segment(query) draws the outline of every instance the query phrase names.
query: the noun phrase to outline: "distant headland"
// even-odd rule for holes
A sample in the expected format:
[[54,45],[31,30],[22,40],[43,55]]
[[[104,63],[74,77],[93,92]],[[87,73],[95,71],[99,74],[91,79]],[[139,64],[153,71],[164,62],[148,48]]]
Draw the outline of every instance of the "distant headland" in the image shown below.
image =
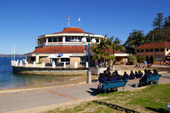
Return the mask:
[[[11,57],[12,56],[13,58],[14,55],[12,54],[13,55],[9,54],[0,54],[0,57]],[[26,57],[22,54],[15,54],[15,56],[16,57]]]

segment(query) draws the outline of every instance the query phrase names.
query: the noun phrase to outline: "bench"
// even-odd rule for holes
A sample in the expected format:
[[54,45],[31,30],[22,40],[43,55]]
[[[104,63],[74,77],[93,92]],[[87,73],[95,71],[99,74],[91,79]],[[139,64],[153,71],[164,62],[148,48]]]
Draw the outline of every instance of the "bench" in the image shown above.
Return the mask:
[[159,84],[159,80],[161,76],[160,74],[158,75],[152,75],[147,77],[147,82],[146,80],[148,86],[150,84],[148,83],[156,80],[158,80],[157,83],[158,84]]
[[123,92],[124,90],[124,85],[125,87],[128,80],[118,80],[116,81],[107,81],[103,83],[103,87],[102,90],[103,88],[105,95],[106,93],[106,89],[112,88],[123,87]]

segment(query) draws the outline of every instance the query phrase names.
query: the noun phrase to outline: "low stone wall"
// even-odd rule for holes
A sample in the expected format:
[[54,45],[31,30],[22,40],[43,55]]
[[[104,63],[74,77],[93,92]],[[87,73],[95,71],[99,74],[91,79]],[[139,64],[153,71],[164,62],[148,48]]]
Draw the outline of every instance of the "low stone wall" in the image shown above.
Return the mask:
[[35,68],[31,67],[15,67],[14,65],[13,69],[13,73],[20,74],[36,75],[70,75],[75,76],[73,75],[77,76],[76,75],[82,76],[80,75],[86,75],[87,73],[87,68],[37,68],[33,67]]

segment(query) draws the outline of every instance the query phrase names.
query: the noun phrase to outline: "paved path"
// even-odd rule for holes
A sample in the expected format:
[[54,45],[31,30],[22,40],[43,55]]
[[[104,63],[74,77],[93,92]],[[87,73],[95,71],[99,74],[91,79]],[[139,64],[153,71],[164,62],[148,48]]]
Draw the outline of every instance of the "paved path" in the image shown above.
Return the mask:
[[[38,107],[42,107],[42,105],[45,109],[45,106],[56,104],[61,104],[65,102],[76,101],[88,98],[93,97],[98,93],[96,92],[95,92],[98,83],[96,82],[97,83],[87,84],[81,84],[72,86],[58,87],[45,88],[28,90],[26,91],[19,91],[4,93],[6,92],[0,92],[0,113],[9,112],[14,112],[18,110],[22,110],[32,108]],[[161,78],[160,79],[160,84],[170,83],[170,73],[163,73]],[[136,80],[129,80],[125,88],[125,90],[131,90],[136,88],[131,86],[138,83],[139,79],[134,79]],[[117,89],[122,91],[122,88]]]

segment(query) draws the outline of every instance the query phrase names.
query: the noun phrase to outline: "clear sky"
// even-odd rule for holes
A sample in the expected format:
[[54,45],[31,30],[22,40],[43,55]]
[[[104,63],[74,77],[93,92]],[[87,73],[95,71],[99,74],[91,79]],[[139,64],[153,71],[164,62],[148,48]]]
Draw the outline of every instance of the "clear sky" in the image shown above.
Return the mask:
[[138,30],[143,30],[146,35],[152,28],[153,30],[152,23],[158,12],[159,13],[163,13],[164,17],[170,16],[170,0],[0,0],[0,54],[11,54],[11,46],[15,45],[16,53],[21,54],[33,51],[36,45],[36,36],[62,31],[62,29],[68,26],[68,22],[67,17],[70,16],[71,27],[79,27],[78,18],[82,19],[81,20],[81,28],[87,32],[91,32],[96,34],[103,35],[107,34],[109,37],[114,36],[120,38],[124,43],[131,32],[135,29]]

